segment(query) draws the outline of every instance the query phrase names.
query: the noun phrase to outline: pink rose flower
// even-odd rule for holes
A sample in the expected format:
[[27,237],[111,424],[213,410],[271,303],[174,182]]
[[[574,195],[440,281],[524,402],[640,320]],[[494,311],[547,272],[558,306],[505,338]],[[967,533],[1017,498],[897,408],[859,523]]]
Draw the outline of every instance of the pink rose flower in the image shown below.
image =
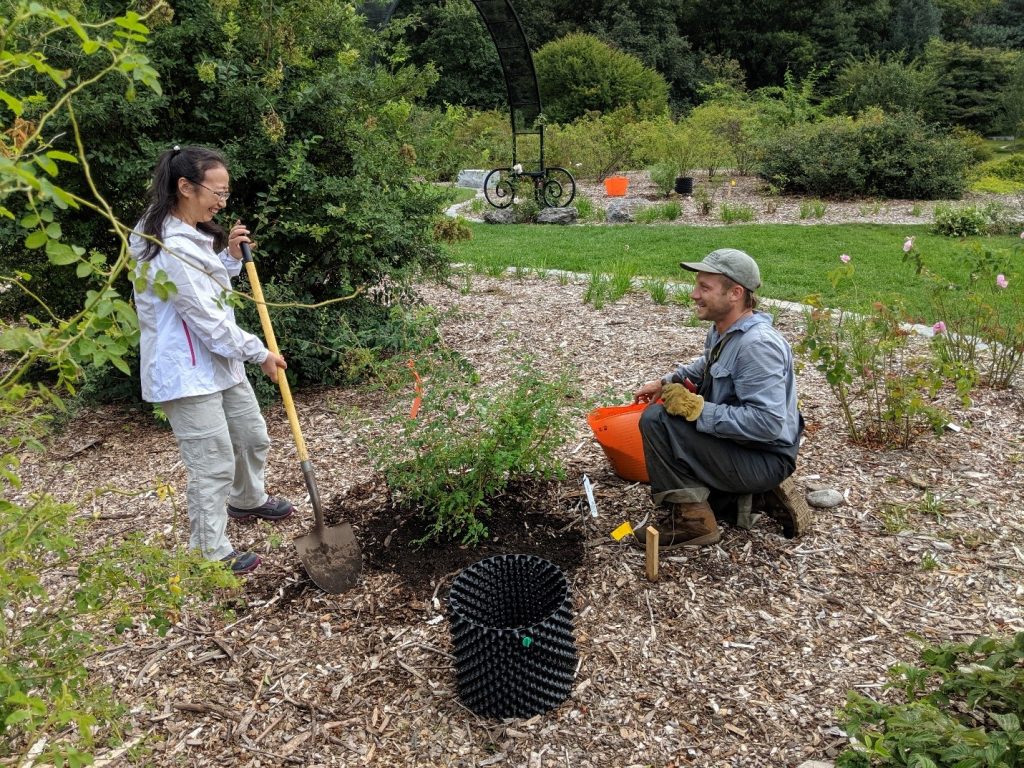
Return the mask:
[[999,288],[1004,289],[1008,287],[1008,282],[1004,274],[998,274],[996,278],[996,283]]
[[851,257],[847,254],[844,253],[839,256],[840,261],[844,263],[848,263],[851,261]]
[[903,247],[903,252],[908,253],[913,249],[914,245],[914,236],[907,236],[905,240]]
[[933,325],[932,328],[934,334],[939,335],[946,331],[946,326],[944,322],[940,320]]

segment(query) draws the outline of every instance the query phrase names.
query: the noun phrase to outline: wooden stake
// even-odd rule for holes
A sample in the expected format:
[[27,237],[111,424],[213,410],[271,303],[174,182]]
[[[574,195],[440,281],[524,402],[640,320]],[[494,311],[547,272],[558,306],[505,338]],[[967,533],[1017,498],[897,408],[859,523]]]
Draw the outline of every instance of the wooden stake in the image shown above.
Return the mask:
[[655,582],[658,580],[659,550],[659,532],[654,527],[649,525],[646,530],[646,570],[648,581]]

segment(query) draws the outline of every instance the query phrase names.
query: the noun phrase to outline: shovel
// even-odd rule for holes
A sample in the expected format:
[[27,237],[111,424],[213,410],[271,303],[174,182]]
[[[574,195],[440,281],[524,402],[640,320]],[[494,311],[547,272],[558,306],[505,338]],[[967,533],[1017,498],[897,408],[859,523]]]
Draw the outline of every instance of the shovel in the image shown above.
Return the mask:
[[[295,539],[295,545],[307,573],[313,582],[327,593],[338,594],[352,588],[356,583],[361,570],[362,556],[351,525],[347,522],[326,528],[318,490],[284,370],[278,370],[278,383],[300,461],[301,468],[314,514],[314,527],[306,534]],[[243,259],[268,347],[276,355],[279,351],[250,249],[247,243],[241,243]]]

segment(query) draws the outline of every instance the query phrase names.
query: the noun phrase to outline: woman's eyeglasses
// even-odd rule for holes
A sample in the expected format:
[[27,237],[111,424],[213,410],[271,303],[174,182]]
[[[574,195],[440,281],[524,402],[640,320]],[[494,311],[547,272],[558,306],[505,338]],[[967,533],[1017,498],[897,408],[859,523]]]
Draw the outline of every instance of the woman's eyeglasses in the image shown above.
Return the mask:
[[213,193],[219,200],[223,202],[227,202],[231,196],[231,192],[227,191],[217,191],[212,189],[201,183],[197,182],[192,182],[195,184]]

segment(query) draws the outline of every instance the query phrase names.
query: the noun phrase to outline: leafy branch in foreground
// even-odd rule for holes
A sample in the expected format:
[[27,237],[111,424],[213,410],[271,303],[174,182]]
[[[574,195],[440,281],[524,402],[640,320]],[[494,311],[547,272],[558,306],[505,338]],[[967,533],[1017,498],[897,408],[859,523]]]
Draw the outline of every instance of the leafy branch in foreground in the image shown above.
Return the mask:
[[[0,319],[0,346],[3,374],[0,378],[0,613],[0,762],[27,766],[39,763],[78,766],[94,762],[88,750],[122,741],[125,733],[117,718],[121,708],[89,671],[88,658],[127,631],[164,633],[186,605],[236,581],[220,564],[206,564],[189,553],[168,554],[166,541],[147,541],[139,537],[110,541],[85,553],[79,543],[92,521],[44,492],[32,493],[23,490],[20,457],[26,450],[40,450],[52,412],[62,409],[84,369],[113,365],[127,371],[124,358],[138,331],[134,312],[115,287],[129,268],[127,233],[93,183],[73,108],[74,98],[105,78],[121,75],[127,82],[126,97],[131,99],[137,82],[158,92],[157,74],[139,48],[148,40],[144,17],[132,12],[99,24],[82,24],[70,12],[33,2],[9,4],[8,16],[0,20],[0,110],[15,116],[12,128],[0,135],[0,216],[13,220],[18,209],[27,249],[43,249],[49,263],[94,279],[94,287],[71,317],[61,319],[32,288],[33,275],[20,269],[5,278],[9,290],[22,290],[36,301],[40,314]],[[84,209],[101,218],[121,243],[114,257],[65,242],[58,214],[69,209]],[[51,43],[80,51],[81,70],[52,67],[43,53]],[[56,149],[46,126],[59,114],[74,132],[74,153]],[[81,170],[91,197],[74,194],[58,184],[59,173],[70,166]],[[52,374],[49,387],[28,373],[44,368]]]

